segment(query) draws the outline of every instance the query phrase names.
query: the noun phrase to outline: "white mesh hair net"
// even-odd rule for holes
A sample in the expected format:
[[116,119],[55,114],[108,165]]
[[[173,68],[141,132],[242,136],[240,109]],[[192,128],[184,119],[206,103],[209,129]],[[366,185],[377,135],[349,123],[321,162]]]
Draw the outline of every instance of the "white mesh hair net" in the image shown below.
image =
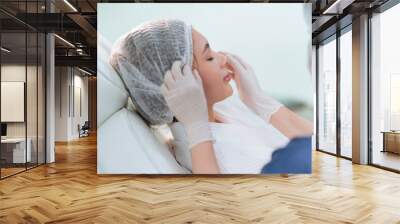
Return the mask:
[[192,66],[192,53],[193,49],[192,42],[192,29],[190,25],[186,24],[182,21],[174,19],[164,19],[144,23],[138,26],[120,38],[113,48],[110,59],[110,63],[119,74],[124,83],[135,106],[140,115],[151,125],[160,125],[172,122],[173,116],[160,90],[164,77],[165,72],[170,69],[174,61],[180,60],[185,64]]

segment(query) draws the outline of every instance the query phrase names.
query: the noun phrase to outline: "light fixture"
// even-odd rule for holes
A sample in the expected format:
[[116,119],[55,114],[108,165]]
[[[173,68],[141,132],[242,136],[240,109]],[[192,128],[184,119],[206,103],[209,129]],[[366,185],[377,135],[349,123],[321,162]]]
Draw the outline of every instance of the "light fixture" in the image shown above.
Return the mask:
[[4,47],[1,47],[1,51],[3,51],[7,53],[10,53],[12,51]]
[[56,34],[54,34],[56,37],[68,45],[74,48],[75,48],[75,45],[74,45],[65,39],[60,36]]
[[341,0],[337,0],[326,9],[324,11],[322,14],[326,14],[331,13],[332,9],[334,9],[340,1]]
[[69,2],[67,1],[69,0],[64,0],[64,1],[73,11],[78,12],[78,10]]
[[83,50],[82,48],[77,48],[76,51],[78,55],[86,55],[86,54]]
[[337,0],[326,9],[324,11],[322,14],[342,14],[344,9],[354,2],[356,0]]
[[84,73],[90,76],[91,76],[93,75],[89,72],[85,70],[78,67],[78,71],[79,70]]

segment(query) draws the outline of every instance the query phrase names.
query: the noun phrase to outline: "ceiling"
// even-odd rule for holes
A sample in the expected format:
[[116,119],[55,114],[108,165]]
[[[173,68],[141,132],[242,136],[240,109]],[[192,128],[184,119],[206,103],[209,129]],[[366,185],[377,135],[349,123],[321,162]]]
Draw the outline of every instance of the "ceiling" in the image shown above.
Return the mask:
[[[188,1],[178,0],[173,1],[157,0],[121,0],[117,1],[111,0],[48,0],[47,9],[45,0],[30,0],[26,1],[16,0],[1,0],[0,5],[0,19],[1,29],[3,33],[2,38],[2,44],[8,43],[8,48],[12,47],[16,54],[21,53],[25,53],[25,40],[24,36],[25,30],[43,32],[55,32],[60,38],[55,38],[56,51],[56,65],[62,65],[79,66],[84,67],[94,72],[96,71],[97,17],[97,3],[110,2],[116,3],[123,2],[153,2],[157,3],[178,2],[248,2],[259,3],[263,2],[274,3],[312,3],[312,33],[313,43],[315,44],[336,32],[337,27],[348,25],[351,21],[351,18],[367,10],[372,10],[389,0],[249,0],[221,0],[217,1],[209,0]],[[27,51],[32,53],[36,48],[35,43],[29,43]],[[337,22],[341,19],[340,26]],[[53,13],[49,13],[51,8]],[[61,39],[63,39],[70,43],[67,43]]]

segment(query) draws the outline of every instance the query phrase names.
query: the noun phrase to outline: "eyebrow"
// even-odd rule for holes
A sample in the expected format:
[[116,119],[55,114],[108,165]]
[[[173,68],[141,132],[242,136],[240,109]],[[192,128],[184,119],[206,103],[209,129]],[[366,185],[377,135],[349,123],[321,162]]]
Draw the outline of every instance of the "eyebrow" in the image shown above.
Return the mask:
[[207,42],[205,46],[204,47],[202,54],[204,54],[209,47],[210,49],[210,46],[208,42]]

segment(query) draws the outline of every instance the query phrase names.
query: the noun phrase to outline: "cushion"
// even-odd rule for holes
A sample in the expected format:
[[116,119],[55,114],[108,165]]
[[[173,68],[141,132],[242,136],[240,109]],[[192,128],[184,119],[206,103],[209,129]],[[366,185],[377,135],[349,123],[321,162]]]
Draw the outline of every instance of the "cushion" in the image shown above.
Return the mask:
[[104,121],[114,113],[121,109],[126,104],[128,97],[128,93],[125,88],[123,83],[119,76],[116,72],[111,66],[108,62],[108,59],[110,51],[109,45],[105,39],[99,36],[97,68],[97,111],[98,115],[97,126],[100,127]]
[[123,108],[106,120],[98,130],[98,151],[97,172],[100,174],[182,174],[189,172],[180,166],[170,152],[166,143],[159,140],[153,132],[136,113],[130,111],[125,108]]

